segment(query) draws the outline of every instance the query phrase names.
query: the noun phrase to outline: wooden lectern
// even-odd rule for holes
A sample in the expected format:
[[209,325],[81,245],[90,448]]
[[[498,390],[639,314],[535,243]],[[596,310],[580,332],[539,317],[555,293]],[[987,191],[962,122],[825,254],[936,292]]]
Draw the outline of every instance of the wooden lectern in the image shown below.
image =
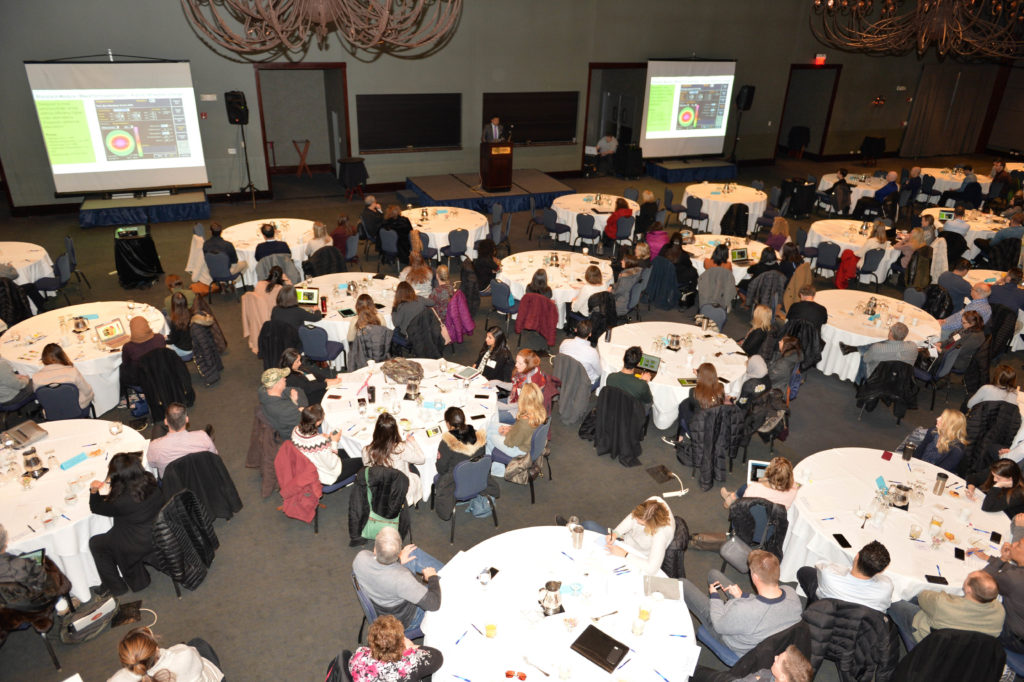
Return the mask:
[[512,170],[512,142],[480,142],[480,173],[482,190],[489,192],[502,192],[511,190]]

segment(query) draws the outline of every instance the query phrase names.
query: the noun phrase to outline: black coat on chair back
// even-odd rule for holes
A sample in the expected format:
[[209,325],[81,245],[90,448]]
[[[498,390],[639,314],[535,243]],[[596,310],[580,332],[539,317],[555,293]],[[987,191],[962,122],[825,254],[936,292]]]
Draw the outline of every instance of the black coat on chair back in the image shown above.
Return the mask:
[[640,465],[639,457],[642,453],[642,442],[646,424],[645,410],[641,402],[626,392],[614,387],[605,386],[601,391],[596,405],[595,447],[598,455],[610,454],[613,459],[618,459],[620,464],[629,467]]
[[[356,476],[355,486],[351,492],[349,500],[349,538],[354,542],[361,540],[361,532],[369,519],[370,507],[367,500],[367,487],[372,498],[372,507],[375,514],[388,519],[399,518],[399,533],[403,538],[408,537],[411,527],[411,520],[405,505],[409,483],[409,479],[403,472],[387,467],[373,466],[359,470]],[[364,473],[369,470],[368,484]]]
[[821,359],[823,346],[819,327],[810,321],[798,318],[787,320],[779,336],[772,341],[777,345],[777,340],[784,336],[793,336],[798,339],[802,353],[802,360],[799,369],[804,372],[817,365]]
[[743,424],[744,418],[743,411],[735,405],[720,405],[706,409],[699,410],[688,425],[690,437],[677,444],[677,458],[680,463],[696,470],[700,487],[704,492],[711,488],[715,480],[726,481],[728,462],[735,457],[743,441],[744,431]]
[[212,563],[219,541],[207,511],[190,490],[182,490],[167,501],[157,516],[153,526],[153,540],[160,563],[159,569],[177,583],[191,590],[195,589],[203,582]]
[[959,471],[961,475],[967,475],[986,470],[999,458],[999,450],[1010,446],[1021,424],[1021,416],[1018,406],[1001,400],[981,402],[973,407],[968,414],[966,428],[968,440],[968,446],[960,464]]
[[332,245],[322,247],[313,253],[310,258],[302,263],[303,274],[308,278],[337,273],[346,272],[345,256],[336,248]]
[[975,680],[979,682],[997,682],[1002,674],[1007,655],[1000,641],[992,636],[977,632],[944,628],[933,631],[899,662],[894,675],[894,682],[916,682],[920,680],[931,682],[960,682],[966,680]]
[[210,452],[199,452],[182,457],[170,463],[164,470],[162,481],[162,489],[166,498],[170,498],[181,490],[190,490],[205,508],[211,517],[229,519],[243,507],[242,502],[235,486],[220,456]]
[[301,349],[301,344],[297,329],[291,325],[282,321],[268,320],[261,328],[258,340],[258,356],[263,362],[263,370],[278,366],[281,355],[285,349],[290,348]]
[[919,386],[914,382],[913,366],[899,361],[885,361],[878,364],[873,372],[858,388],[856,398],[858,404],[881,401],[893,407],[893,412],[897,419],[902,419],[908,409],[916,409]]
[[192,341],[193,357],[198,371],[205,385],[209,386],[220,380],[223,364],[215,340],[212,327],[196,324],[192,324],[190,330]]
[[816,672],[825,659],[833,661],[840,672],[840,679],[861,682],[888,682],[892,680],[900,649],[899,637],[895,627],[884,613],[859,604],[833,599],[818,599],[804,610],[803,620],[808,626],[810,634],[811,655],[809,661]]
[[149,408],[152,421],[158,422],[163,420],[166,408],[170,404],[176,402],[191,407],[195,401],[195,394],[191,381],[191,377],[185,364],[175,352],[167,348],[159,348],[146,353],[139,361],[139,378]]

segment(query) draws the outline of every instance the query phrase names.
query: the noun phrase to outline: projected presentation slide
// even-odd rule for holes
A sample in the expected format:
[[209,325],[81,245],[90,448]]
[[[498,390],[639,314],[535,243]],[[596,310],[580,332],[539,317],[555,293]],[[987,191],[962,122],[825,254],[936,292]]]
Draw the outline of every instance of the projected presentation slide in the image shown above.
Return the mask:
[[686,77],[668,78],[651,78],[650,96],[647,114],[647,137],[651,139],[675,137],[684,132],[693,136],[710,136],[723,134],[728,113],[729,99],[733,78],[729,76],[715,79]]
[[[70,193],[171,187],[208,184],[199,130],[197,109],[187,64],[168,64],[26,64],[37,114],[58,193]],[[106,87],[82,87],[92,84]]]

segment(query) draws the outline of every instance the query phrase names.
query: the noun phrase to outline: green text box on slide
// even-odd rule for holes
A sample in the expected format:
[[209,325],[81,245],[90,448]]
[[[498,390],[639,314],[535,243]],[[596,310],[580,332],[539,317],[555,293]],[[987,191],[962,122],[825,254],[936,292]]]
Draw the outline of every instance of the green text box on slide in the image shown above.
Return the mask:
[[84,104],[82,100],[44,100],[35,102],[48,154],[52,165],[91,163],[95,161]]
[[647,119],[647,132],[664,132],[671,131],[674,117],[673,105],[676,85],[651,85]]

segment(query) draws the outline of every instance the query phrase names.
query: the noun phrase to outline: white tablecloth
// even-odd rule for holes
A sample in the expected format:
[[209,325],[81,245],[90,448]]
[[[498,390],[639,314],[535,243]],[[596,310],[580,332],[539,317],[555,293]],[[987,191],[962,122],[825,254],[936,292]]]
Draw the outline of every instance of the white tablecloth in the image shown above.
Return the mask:
[[[485,430],[487,422],[496,412],[496,391],[488,386],[482,375],[474,378],[467,393],[462,387],[462,381],[453,375],[463,366],[448,362],[448,373],[441,374],[438,360],[416,358],[424,370],[424,379],[420,386],[420,394],[423,398],[423,407],[417,407],[413,402],[403,400],[405,388],[387,380],[378,366],[364,368],[344,375],[342,384],[329,389],[322,402],[325,414],[324,431],[338,430],[341,434],[340,444],[350,456],[361,457],[362,448],[371,442],[374,427],[379,413],[391,408],[385,394],[385,388],[393,390],[392,405],[396,399],[400,403],[393,413],[398,420],[402,437],[411,432],[426,456],[425,464],[417,466],[423,486],[423,500],[429,499],[431,484],[436,471],[436,456],[441,434],[447,430],[444,423],[444,413],[447,407],[459,406],[476,429]],[[362,388],[367,376],[371,376],[369,385],[376,387],[376,404],[367,406],[365,417],[358,413],[358,398],[367,398],[367,391]],[[426,428],[440,427],[439,435],[427,437]],[[487,395],[483,400],[475,395]]]
[[[62,346],[70,359],[95,391],[94,405],[98,416],[117,406],[120,398],[119,370],[121,363],[121,349],[98,348],[92,338],[95,327],[119,318],[128,333],[130,319],[136,316],[144,316],[155,333],[166,334],[168,327],[162,312],[146,304],[136,303],[134,310],[129,310],[125,301],[87,303],[61,308],[34,316],[12,327],[0,342],[0,356],[9,361],[19,373],[32,375],[42,367],[40,356],[45,345],[52,342]],[[90,316],[88,332],[80,335],[71,332],[73,316]],[[61,339],[59,320],[64,315],[68,321],[66,338]]]
[[[873,196],[875,192],[886,184],[885,179],[872,176],[866,177],[862,180],[859,176],[847,175],[847,181],[851,186],[851,210],[855,207],[859,199],[868,196]],[[837,173],[831,173],[822,176],[818,186],[818,191],[825,191],[829,189],[834,185],[838,178]]]
[[[704,260],[711,257],[715,247],[724,242],[724,238],[718,235],[710,234],[694,234],[694,243],[683,248],[690,256],[695,268],[700,275],[704,272]],[[763,250],[768,245],[752,239],[731,237],[730,242],[732,248],[738,248],[742,247],[748,249],[748,257],[752,262],[746,265],[732,264],[732,273],[737,284],[746,277],[749,267],[758,262]]]
[[[682,203],[685,206],[687,196],[694,196],[703,200],[703,206],[701,210],[709,216],[707,231],[713,234],[721,234],[721,220],[730,206],[734,203],[746,204],[748,208],[748,216],[747,233],[753,230],[757,218],[761,216],[767,205],[767,195],[762,191],[746,186],[733,184],[731,193],[723,193],[723,183],[705,183],[693,184],[686,187]],[[694,224],[697,229],[705,230],[702,224]]]
[[[645,354],[661,357],[661,365],[657,374],[649,384],[654,402],[652,414],[655,427],[665,430],[678,418],[678,405],[690,394],[691,388],[680,386],[679,378],[693,379],[700,364],[707,362],[714,364],[719,376],[727,381],[726,394],[737,395],[740,387],[739,381],[745,371],[746,361],[735,341],[724,335],[705,331],[696,326],[669,322],[639,322],[614,328],[610,343],[603,335],[598,343],[602,374],[602,387],[609,373],[622,371],[625,349],[639,345]],[[655,339],[664,337],[668,334],[689,335],[692,339],[692,350],[684,346],[680,351],[655,348]]]
[[[967,574],[984,566],[982,559],[971,557],[961,562],[954,557],[953,547],[981,549],[990,555],[999,548],[990,544],[988,534],[994,530],[1009,539],[1010,522],[1006,514],[981,512],[981,494],[972,502],[964,494],[963,480],[951,473],[944,495],[940,498],[931,493],[939,467],[916,459],[908,464],[896,452],[889,462],[882,459],[883,450],[847,447],[824,451],[805,458],[795,468],[796,479],[803,484],[789,512],[789,527],[784,546],[781,574],[782,581],[794,581],[799,568],[823,560],[849,567],[856,552],[868,542],[878,539],[888,550],[892,559],[884,574],[894,582],[893,600],[908,600],[924,589],[937,589],[962,595],[961,585]],[[855,514],[858,508],[866,511],[874,497],[875,479],[882,475],[890,486],[898,482],[909,486],[919,480],[926,485],[923,505],[909,504],[909,512],[890,507],[880,529],[871,519],[865,522]],[[953,533],[955,537],[933,549],[928,527],[933,514],[943,518],[942,530]],[[936,575],[937,566],[949,584],[945,586],[928,584],[924,575]],[[909,539],[909,528],[914,522],[923,528],[920,542]],[[841,533],[852,544],[850,549],[842,549],[831,535]],[[963,508],[971,510],[966,524],[957,517]],[[955,497],[950,492],[962,493]]]
[[[389,276],[381,280],[374,279],[373,273],[347,272],[320,276],[310,279],[310,286],[319,288],[321,297],[328,297],[328,314],[320,321],[313,324],[327,330],[329,340],[343,343],[348,353],[348,336],[350,325],[355,323],[356,317],[342,317],[339,311],[343,309],[355,310],[356,299],[358,295],[350,295],[348,288],[349,283],[357,282],[368,285],[367,293],[373,298],[374,302],[385,307],[378,309],[378,314],[387,327],[393,329],[391,314],[395,290],[399,282],[397,278]],[[358,294],[364,293],[361,289]]]
[[[642,636],[632,635],[632,625],[643,599],[643,576],[635,571],[616,576],[613,571],[623,560],[604,551],[604,537],[585,530],[582,550],[573,550],[567,529],[555,525],[514,530],[497,535],[452,558],[439,573],[445,595],[439,611],[426,613],[422,624],[425,644],[444,651],[444,665],[434,679],[456,682],[458,678],[492,682],[503,680],[506,669],[525,672],[528,680],[648,680],[682,682],[692,674],[700,652],[687,608],[682,600],[656,600]],[[622,672],[607,673],[569,648],[572,643],[592,623],[590,619],[614,612],[594,625],[632,649],[620,664]],[[538,602],[539,590],[550,580],[561,581],[564,613],[544,618]],[[499,571],[488,585],[482,585],[475,577],[491,566]],[[486,624],[496,625],[495,638],[481,636],[473,626],[484,632]],[[524,655],[551,677],[546,677],[522,660]],[[569,586],[579,584],[579,596],[568,593]]]
[[[613,283],[610,261],[572,252],[529,251],[515,254],[502,260],[501,271],[496,275],[499,280],[509,285],[511,293],[517,300],[521,299],[536,270],[545,267],[548,277],[548,283],[553,293],[552,298],[558,310],[558,326],[562,327],[565,322],[565,303],[572,301],[584,283],[583,277],[586,269],[591,265],[596,265],[601,269],[603,282],[609,286]],[[568,263],[564,270],[560,267],[544,266],[543,259],[553,253],[558,256],[560,263]]]
[[[840,219],[828,219],[816,221],[812,224],[808,232],[806,247],[816,247],[826,240],[836,243],[840,248],[840,256],[847,248],[855,253],[862,259],[867,250],[882,247],[872,239],[869,246],[869,236],[857,233],[863,221]],[[884,280],[893,262],[900,256],[900,252],[887,243],[885,247],[885,254],[877,271],[879,281]],[[865,275],[859,279],[863,282],[874,282],[873,278]]]
[[[471,258],[476,258],[476,242],[489,236],[489,222],[487,216],[469,209],[448,207],[435,208],[409,209],[401,212],[429,243],[423,245],[437,249],[441,258],[440,249],[449,245],[449,232],[458,229],[468,230],[467,255]],[[427,211],[427,217],[423,218],[423,211]]]
[[[15,554],[43,549],[72,583],[72,594],[84,602],[90,598],[89,587],[99,585],[100,581],[88,544],[90,537],[107,532],[113,525],[112,518],[93,514],[89,510],[89,482],[105,479],[110,456],[122,452],[146,451],[149,442],[133,429],[124,426],[120,435],[114,436],[109,433],[110,422],[99,420],[64,420],[41,424],[49,436],[33,444],[43,463],[50,471],[34,482],[31,490],[23,491],[19,483],[12,481],[0,485],[0,516],[11,537],[9,551]],[[91,454],[101,451],[67,470],[49,466],[47,459],[52,455],[63,462],[81,453]],[[74,502],[65,501],[68,483],[74,480],[81,482]],[[46,527],[41,518],[47,506],[52,508],[56,519]],[[23,471],[20,453],[17,459],[18,472]],[[0,454],[0,463],[6,471],[7,463]]]
[[35,244],[24,242],[5,241],[0,243],[0,263],[9,263],[18,271],[18,277],[14,280],[18,284],[28,284],[45,277],[52,277],[54,273],[52,261],[44,248]]
[[244,284],[251,286],[257,282],[255,251],[257,246],[265,240],[260,231],[261,224],[268,223],[276,225],[280,232],[278,239],[287,243],[291,251],[294,264],[299,273],[303,273],[301,265],[306,258],[304,251],[306,242],[312,239],[313,221],[303,219],[285,218],[263,218],[233,225],[223,230],[221,237],[234,245],[239,260],[248,262],[249,266],[244,272],[241,279]]
[[1005,163],[1005,169],[1008,173],[1016,171],[1024,171],[1024,163]]
[[887,324],[885,310],[880,317],[880,325],[870,322],[865,314],[855,312],[855,306],[859,303],[865,303],[874,295],[879,302],[889,305],[888,315],[893,315],[893,324],[902,316],[909,329],[907,340],[920,344],[928,336],[939,337],[940,324],[926,312],[914,306],[892,298],[856,290],[829,290],[816,293],[815,301],[828,309],[828,321],[822,328],[821,334],[823,343],[822,358],[816,367],[827,375],[836,375],[841,379],[852,381],[856,379],[861,357],[859,353],[842,354],[838,342],[856,346],[864,345],[887,339],[890,324]]
[[[577,236],[577,225],[576,218],[578,214],[585,213],[594,217],[594,228],[603,233],[609,216],[615,209],[616,200],[623,197],[607,194],[602,194],[600,204],[596,203],[597,194],[568,194],[554,199],[551,207],[556,213],[558,223],[565,224],[571,228],[571,237],[569,241],[574,241]],[[628,205],[634,216],[638,215],[640,205],[635,201],[626,199]]]
[[[932,175],[935,179],[934,189],[942,192],[952,190],[958,190],[963,183],[964,175],[952,172],[952,169],[938,168],[922,168],[922,177],[925,175]],[[987,194],[990,188],[991,178],[987,175],[980,173],[975,173],[977,180],[981,186],[982,195]]]
[[[975,210],[968,210],[965,214],[965,219],[969,226],[968,232],[965,237],[969,250],[962,256],[969,259],[975,258],[980,252],[974,243],[978,239],[991,239],[999,230],[1008,225],[1008,220],[997,215],[991,214],[984,214]],[[922,215],[930,215],[934,218],[936,227],[941,229],[941,224],[938,219],[939,208],[933,207],[922,211]]]

